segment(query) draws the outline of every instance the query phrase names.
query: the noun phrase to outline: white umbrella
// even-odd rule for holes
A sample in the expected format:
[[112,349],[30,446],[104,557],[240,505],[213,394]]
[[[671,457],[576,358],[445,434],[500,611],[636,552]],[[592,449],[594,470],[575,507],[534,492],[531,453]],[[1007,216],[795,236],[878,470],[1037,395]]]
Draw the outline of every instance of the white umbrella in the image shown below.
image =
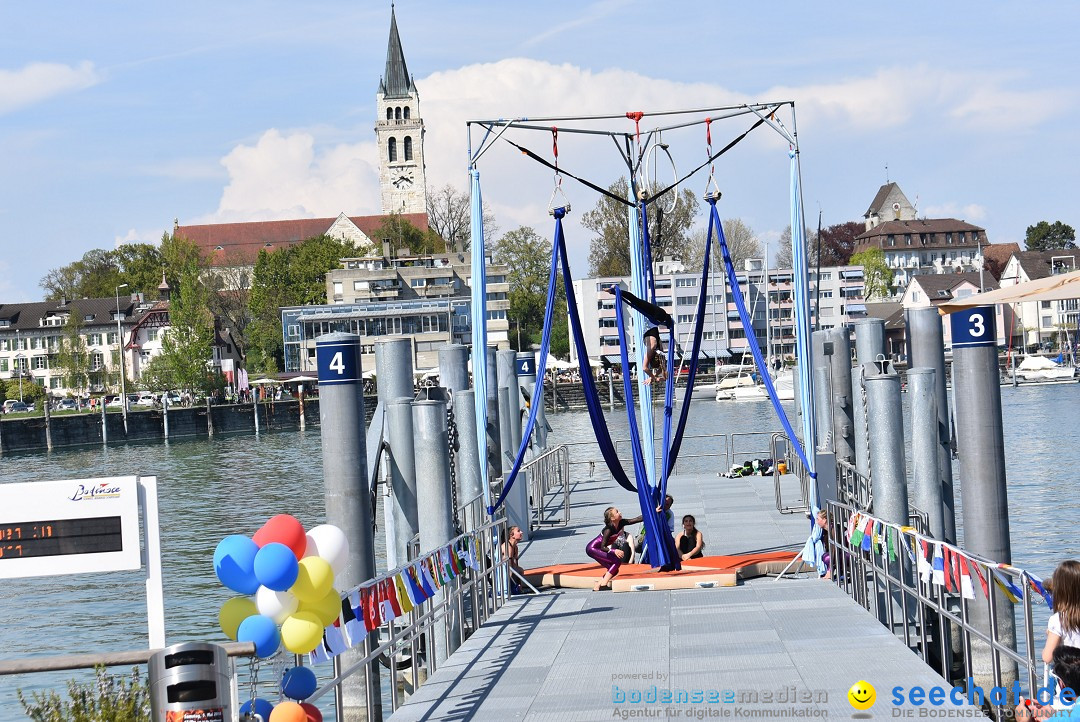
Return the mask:
[[285,380],[284,383],[299,383],[314,382],[318,381],[318,378],[304,375],[301,375]]
[[258,385],[277,385],[281,383],[280,381],[273,379],[264,378],[262,379],[257,379],[249,381],[249,385],[255,386]]
[[366,380],[373,379],[376,375],[376,369],[370,369],[362,373],[362,378]]
[[1000,288],[949,301],[938,306],[940,312],[946,314],[962,309],[987,304],[994,304],[1041,301],[1067,300],[1080,298],[1080,270],[1069,273],[1060,274]]

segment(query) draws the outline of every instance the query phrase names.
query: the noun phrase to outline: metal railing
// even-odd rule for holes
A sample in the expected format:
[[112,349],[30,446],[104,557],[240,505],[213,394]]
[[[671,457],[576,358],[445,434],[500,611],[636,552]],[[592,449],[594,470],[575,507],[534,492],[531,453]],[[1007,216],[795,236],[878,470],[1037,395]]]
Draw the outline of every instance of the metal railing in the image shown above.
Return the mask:
[[[318,689],[307,701],[313,702],[332,691],[338,690],[342,682],[358,672],[362,674],[365,687],[365,699],[371,699],[370,685],[380,685],[379,675],[369,674],[375,661],[389,668],[393,677],[389,686],[391,710],[397,710],[407,692],[415,691],[439,666],[436,649],[453,651],[505,604],[509,596],[509,579],[507,563],[500,552],[498,540],[506,535],[506,516],[500,512],[495,518],[449,541],[447,545],[455,548],[462,542],[474,544],[478,569],[466,568],[460,575],[441,587],[439,594],[416,606],[409,613],[385,622],[358,646],[364,656],[343,669],[335,671],[335,677]],[[364,583],[361,587],[372,586],[393,578],[411,565],[438,554],[436,549]],[[381,709],[379,715],[368,714],[368,719],[381,719]]]
[[[776,509],[783,514],[805,512],[809,511],[809,486],[811,481],[810,476],[798,454],[792,453],[793,446],[791,441],[785,433],[772,433],[770,445],[770,451],[771,457],[774,461],[774,489]],[[784,475],[794,475],[799,479],[800,491],[800,498],[798,503],[792,504],[785,503],[782,492],[782,477],[777,467],[779,459],[783,459],[786,467]]]
[[[829,553],[834,583],[870,612],[928,664],[948,680],[970,692],[972,680],[986,691],[989,686],[1011,687],[1018,680],[1026,696],[1033,695],[1041,680],[1034,636],[1033,604],[1038,597],[1031,580],[1037,579],[1023,569],[989,560],[933,539],[914,528],[884,523],[844,503],[828,502]],[[974,594],[964,595],[961,580],[943,584],[926,580],[916,559],[920,554],[925,560],[924,541],[931,550],[938,547],[965,560]],[[856,513],[875,522],[875,529],[886,530],[884,544],[873,542],[869,550],[851,547],[845,535],[849,520]],[[1013,713],[1010,706],[995,706],[993,711],[998,720]],[[1019,614],[1003,589],[1007,587],[1018,598]],[[1010,640],[1007,621],[1010,614],[1015,625]],[[1024,653],[1016,652],[1016,640],[1024,641]],[[925,524],[925,516],[915,509],[914,516]],[[893,537],[893,554],[889,554],[889,535]]]
[[570,464],[569,449],[564,445],[558,445],[544,452],[521,467],[520,473],[525,474],[528,485],[530,502],[530,528],[538,528],[542,526],[566,526],[570,517]]
[[859,511],[872,510],[872,487],[869,479],[848,462],[838,459],[836,463],[837,471],[837,493],[839,501],[852,507]]

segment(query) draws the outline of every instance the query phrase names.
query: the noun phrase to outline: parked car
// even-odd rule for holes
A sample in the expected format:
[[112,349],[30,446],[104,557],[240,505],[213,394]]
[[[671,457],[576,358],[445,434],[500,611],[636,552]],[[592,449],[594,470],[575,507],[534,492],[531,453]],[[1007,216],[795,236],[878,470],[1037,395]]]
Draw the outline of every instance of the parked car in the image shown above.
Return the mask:
[[54,410],[59,411],[70,411],[78,409],[78,405],[74,399],[66,398],[58,401],[54,406]]
[[143,392],[138,395],[132,403],[132,405],[137,405],[147,407],[152,407],[157,403],[159,398],[158,395],[148,392]]
[[123,408],[123,404],[122,397],[118,395],[108,397],[106,404],[106,408]]
[[6,399],[3,404],[3,412],[6,413],[10,412],[11,406],[17,403],[21,403],[16,399]]
[[16,401],[9,406],[5,402],[5,413],[24,413],[32,410],[26,403]]

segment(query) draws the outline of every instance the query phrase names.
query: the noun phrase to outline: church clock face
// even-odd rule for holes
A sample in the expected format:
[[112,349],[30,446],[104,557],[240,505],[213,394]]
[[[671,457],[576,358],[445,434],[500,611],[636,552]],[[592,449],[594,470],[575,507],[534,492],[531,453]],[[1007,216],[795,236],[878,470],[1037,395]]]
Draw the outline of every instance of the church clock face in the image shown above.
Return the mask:
[[394,179],[393,184],[396,189],[401,190],[405,190],[411,188],[413,181],[407,174],[400,174]]

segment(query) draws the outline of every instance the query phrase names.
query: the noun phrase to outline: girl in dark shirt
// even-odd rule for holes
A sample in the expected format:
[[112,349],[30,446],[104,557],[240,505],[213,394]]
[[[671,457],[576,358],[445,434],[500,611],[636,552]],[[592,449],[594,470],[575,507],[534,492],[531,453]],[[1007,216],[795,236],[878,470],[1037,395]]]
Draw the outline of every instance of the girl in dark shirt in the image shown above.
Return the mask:
[[683,530],[676,536],[676,542],[680,556],[682,560],[701,558],[704,545],[703,536],[700,531],[696,529],[696,519],[691,515],[685,515],[682,520]]
[[595,560],[607,569],[605,576],[594,585],[594,592],[609,586],[611,581],[617,574],[621,565],[628,555],[628,547],[617,543],[624,528],[629,525],[643,522],[642,515],[632,519],[624,519],[617,507],[609,507],[605,510],[604,517],[605,525],[601,533],[588,544],[586,550],[587,555]]

